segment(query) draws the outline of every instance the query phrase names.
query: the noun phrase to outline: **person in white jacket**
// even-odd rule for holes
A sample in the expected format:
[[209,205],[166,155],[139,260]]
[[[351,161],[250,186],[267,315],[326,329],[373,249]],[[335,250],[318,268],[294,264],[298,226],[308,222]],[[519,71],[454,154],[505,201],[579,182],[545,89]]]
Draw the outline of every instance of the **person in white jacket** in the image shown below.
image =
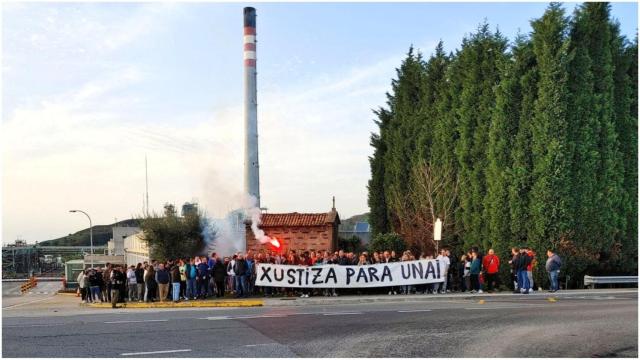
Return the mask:
[[88,280],[84,270],[82,270],[79,274],[77,278],[78,286],[80,290],[81,295],[82,303],[86,303],[87,301],[87,286]]
[[235,261],[237,257],[237,254],[234,254],[232,258],[227,267],[227,287],[229,292],[231,293],[235,293],[235,273],[234,271]]
[[446,293],[447,287],[447,282],[448,272],[450,264],[450,260],[448,256],[446,256],[446,249],[441,249],[439,254],[436,259],[437,261],[438,259],[441,264],[442,273],[445,280],[441,283],[440,284],[439,293]]
[[128,293],[129,301],[134,301],[138,299],[136,299],[137,291],[137,282],[135,273],[135,269],[134,265],[131,265],[127,271],[126,275],[127,279],[128,287]]

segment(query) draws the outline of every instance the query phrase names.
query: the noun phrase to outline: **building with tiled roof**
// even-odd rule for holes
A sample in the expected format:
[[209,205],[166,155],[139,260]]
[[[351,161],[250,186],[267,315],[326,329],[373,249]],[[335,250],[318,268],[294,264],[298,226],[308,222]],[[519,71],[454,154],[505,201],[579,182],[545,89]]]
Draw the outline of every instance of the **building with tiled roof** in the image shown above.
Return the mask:
[[250,221],[246,221],[246,249],[256,252],[267,250],[276,250],[280,252],[291,250],[307,250],[312,251],[326,250],[333,251],[337,249],[338,239],[338,226],[340,222],[339,216],[334,206],[332,210],[326,213],[263,213],[261,217],[261,222],[259,226],[265,233],[269,237],[276,238],[281,245],[279,249],[270,244],[262,244],[256,240],[252,231]]

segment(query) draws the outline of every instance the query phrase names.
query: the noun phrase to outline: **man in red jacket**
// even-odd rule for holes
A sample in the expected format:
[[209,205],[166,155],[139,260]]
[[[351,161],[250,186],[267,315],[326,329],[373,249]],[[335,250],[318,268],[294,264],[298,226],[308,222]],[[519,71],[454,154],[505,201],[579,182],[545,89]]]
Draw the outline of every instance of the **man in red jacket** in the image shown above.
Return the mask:
[[485,281],[488,287],[488,292],[492,292],[494,288],[494,283],[497,288],[498,273],[500,260],[494,253],[494,249],[489,249],[488,253],[483,259],[482,263],[485,274]]

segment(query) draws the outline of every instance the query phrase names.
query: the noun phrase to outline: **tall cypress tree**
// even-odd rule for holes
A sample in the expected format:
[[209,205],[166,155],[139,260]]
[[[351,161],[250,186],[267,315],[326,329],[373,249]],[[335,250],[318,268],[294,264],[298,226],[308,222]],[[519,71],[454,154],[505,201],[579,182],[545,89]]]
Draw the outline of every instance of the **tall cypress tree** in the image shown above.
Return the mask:
[[606,258],[600,257],[601,262],[606,260],[611,254],[612,247],[623,225],[623,217],[619,210],[619,205],[622,201],[623,195],[622,185],[623,179],[623,168],[622,161],[619,151],[618,136],[615,129],[614,108],[614,68],[612,54],[612,42],[610,18],[610,5],[606,3],[584,3],[584,11],[590,23],[591,34],[589,48],[589,55],[592,61],[592,72],[594,76],[594,102],[595,112],[599,125],[598,148],[600,155],[597,177],[599,181],[597,191],[602,197],[602,202],[595,208],[599,210],[598,217],[602,225],[600,235],[600,251]]
[[384,158],[386,150],[386,145],[384,139],[386,136],[386,128],[392,116],[389,110],[381,108],[374,112],[378,118],[375,122],[379,129],[379,134],[371,133],[370,144],[374,149],[373,155],[369,157],[371,172],[371,178],[368,183],[368,204],[370,209],[369,222],[371,225],[373,235],[389,232],[388,210],[385,196],[384,185],[385,168],[384,167]]
[[388,124],[388,135],[385,140],[386,150],[384,156],[384,166],[385,170],[384,179],[385,198],[387,202],[388,216],[390,227],[393,231],[403,234],[402,223],[406,220],[397,208],[397,204],[402,204],[408,193],[408,186],[413,162],[416,150],[416,134],[420,126],[424,87],[424,63],[420,53],[415,54],[412,46],[397,72],[397,79],[392,81],[392,95],[389,102],[390,111],[392,115]]
[[441,148],[432,149],[436,146],[441,146],[441,143],[435,144],[435,142],[441,142],[443,138],[438,138],[439,134],[436,133],[435,129],[439,122],[442,112],[442,103],[446,87],[446,72],[449,61],[444,51],[442,41],[440,41],[436,47],[434,55],[429,58],[424,67],[423,90],[422,94],[423,98],[421,104],[421,120],[416,134],[418,137],[418,143],[416,155],[420,159],[430,160],[432,157],[439,158],[446,155],[438,152],[442,150]]
[[[637,156],[638,145],[637,138],[637,43],[629,44],[624,37],[620,36],[618,23],[612,25],[612,55],[614,66],[614,115],[616,131],[618,135],[619,152],[624,166],[623,175],[622,197],[618,209],[622,216],[623,227],[621,232],[616,240],[620,243],[621,249],[625,254],[637,253],[637,211],[638,207],[637,198],[637,171],[638,167]],[[637,263],[625,256],[618,258],[617,264],[620,268],[630,271],[637,268]]]
[[538,77],[536,59],[531,41],[520,38],[516,40],[516,45],[514,49],[515,69],[514,73],[519,77],[520,94],[519,117],[514,143],[511,153],[511,167],[509,173],[508,195],[509,199],[510,227],[511,242],[506,246],[515,246],[516,242],[526,237],[530,227],[529,204],[529,197],[532,185],[532,176],[533,170],[531,146],[531,130],[532,122],[535,112],[535,104],[537,97],[537,85]]
[[430,162],[435,166],[451,166],[455,168],[456,162],[454,151],[455,137],[454,118],[451,114],[451,86],[450,71],[451,55],[447,55],[443,49],[442,42],[440,42],[437,47],[434,55],[427,64],[427,78],[434,83],[435,92],[432,107],[432,115],[433,117],[432,128],[427,130],[433,132],[432,150],[429,156]]
[[534,58],[531,43],[524,36],[518,36],[511,51],[511,58],[505,62],[502,79],[496,90],[496,105],[489,132],[487,182],[488,188],[486,202],[488,228],[489,232],[487,247],[492,246],[500,254],[507,254],[517,236],[513,236],[512,223],[523,224],[522,230],[526,229],[528,207],[527,196],[530,186],[531,163],[530,158],[530,121],[535,93],[535,75],[530,74],[535,71]]
[[488,159],[488,166],[486,171],[487,191],[485,199],[485,219],[488,224],[488,233],[482,244],[484,248],[497,247],[500,254],[504,253],[505,247],[501,246],[509,240],[509,212],[505,211],[508,207],[508,180],[507,176],[510,165],[510,149],[512,149],[516,133],[520,110],[519,105],[521,101],[521,90],[516,65],[517,59],[506,58],[500,66],[502,70],[502,78],[496,89],[496,102],[489,128],[487,153]]
[[535,111],[532,124],[532,147],[533,183],[530,195],[530,205],[531,225],[528,235],[528,243],[538,250],[553,244],[558,244],[558,240],[568,235],[571,223],[569,208],[570,184],[569,170],[570,152],[567,136],[567,67],[568,60],[567,51],[567,20],[560,4],[552,3],[541,18],[532,22],[533,31],[532,39],[538,70],[538,96],[535,102]]
[[[638,129],[638,38],[637,34],[634,43],[626,49],[625,54],[630,60],[630,64],[628,74],[630,81],[630,107],[629,111],[630,117],[625,134],[629,136],[623,155],[625,160],[625,187],[628,192],[629,207],[627,211],[626,234],[625,238],[626,242],[625,253],[630,254],[638,254],[638,143],[638,139],[637,135]],[[637,257],[632,257],[626,264],[627,271],[637,271],[638,267]]]
[[573,238],[583,246],[589,245],[590,252],[597,251],[598,247],[595,237],[600,225],[596,208],[599,200],[597,192],[598,182],[595,174],[598,169],[599,155],[597,147],[598,127],[598,121],[593,104],[594,98],[594,77],[591,71],[592,63],[589,54],[588,43],[590,34],[589,23],[583,11],[577,10],[571,25],[569,50],[571,54],[571,60],[569,68],[569,109],[567,113],[569,125],[568,136],[572,143],[571,174],[573,181],[571,203],[571,210],[574,215],[573,232]]
[[[612,32],[608,3],[585,3],[577,8],[571,34],[571,40],[576,66],[571,66],[572,73],[580,73],[570,77],[571,85],[574,89],[571,95],[573,105],[570,113],[578,114],[574,125],[578,128],[575,135],[574,178],[577,184],[589,184],[585,186],[578,186],[574,191],[577,207],[575,230],[577,240],[582,242],[581,246],[595,254],[600,266],[606,265],[614,248],[616,237],[624,227],[624,218],[619,208],[624,200],[624,192],[622,188],[623,169],[614,119],[614,74]],[[587,121],[581,123],[580,116]]]
[[[453,169],[453,173],[457,173],[457,160],[454,152],[456,139],[455,118],[452,111],[452,102],[457,93],[453,85],[458,83],[452,79],[451,61],[454,55],[445,53],[441,41],[436,48],[434,55],[427,64],[427,77],[434,87],[432,110],[431,117],[433,115],[432,128],[425,130],[433,133],[432,148],[428,159],[434,172],[440,172],[446,169]],[[458,239],[456,228],[457,222],[456,213],[448,220],[452,227],[447,227],[447,231],[443,232],[442,244],[451,247],[455,253],[460,253],[462,249]],[[447,194],[449,198],[455,195]],[[453,207],[458,207],[456,202]]]
[[500,79],[500,72],[499,65],[504,59],[507,43],[500,33],[493,33],[489,30],[489,26],[485,23],[479,27],[476,33],[463,40],[463,45],[456,59],[455,74],[456,81],[460,81],[460,98],[454,109],[456,117],[456,128],[459,136],[455,150],[458,161],[460,174],[465,180],[465,186],[462,187],[460,195],[461,207],[461,224],[464,231],[464,243],[466,247],[482,244],[487,237],[487,225],[483,218],[486,189],[485,171],[488,163],[487,154],[488,132],[495,103],[494,88]]

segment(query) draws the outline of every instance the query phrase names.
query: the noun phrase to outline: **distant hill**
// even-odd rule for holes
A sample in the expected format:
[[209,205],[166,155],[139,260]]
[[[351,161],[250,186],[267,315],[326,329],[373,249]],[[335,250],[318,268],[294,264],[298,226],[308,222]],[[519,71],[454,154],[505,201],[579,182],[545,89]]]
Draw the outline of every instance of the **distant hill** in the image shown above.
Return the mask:
[[[86,228],[75,233],[55,239],[39,242],[38,245],[43,246],[90,246],[90,235],[89,228]],[[128,219],[109,225],[97,225],[93,226],[93,246],[106,246],[108,242],[112,237],[112,227],[117,226],[139,226],[139,221],[136,219]]]
[[367,222],[368,220],[369,213],[363,213],[365,214],[355,215],[346,219],[341,219],[341,223],[339,226],[339,230],[342,231],[352,231],[357,221],[358,222]]

